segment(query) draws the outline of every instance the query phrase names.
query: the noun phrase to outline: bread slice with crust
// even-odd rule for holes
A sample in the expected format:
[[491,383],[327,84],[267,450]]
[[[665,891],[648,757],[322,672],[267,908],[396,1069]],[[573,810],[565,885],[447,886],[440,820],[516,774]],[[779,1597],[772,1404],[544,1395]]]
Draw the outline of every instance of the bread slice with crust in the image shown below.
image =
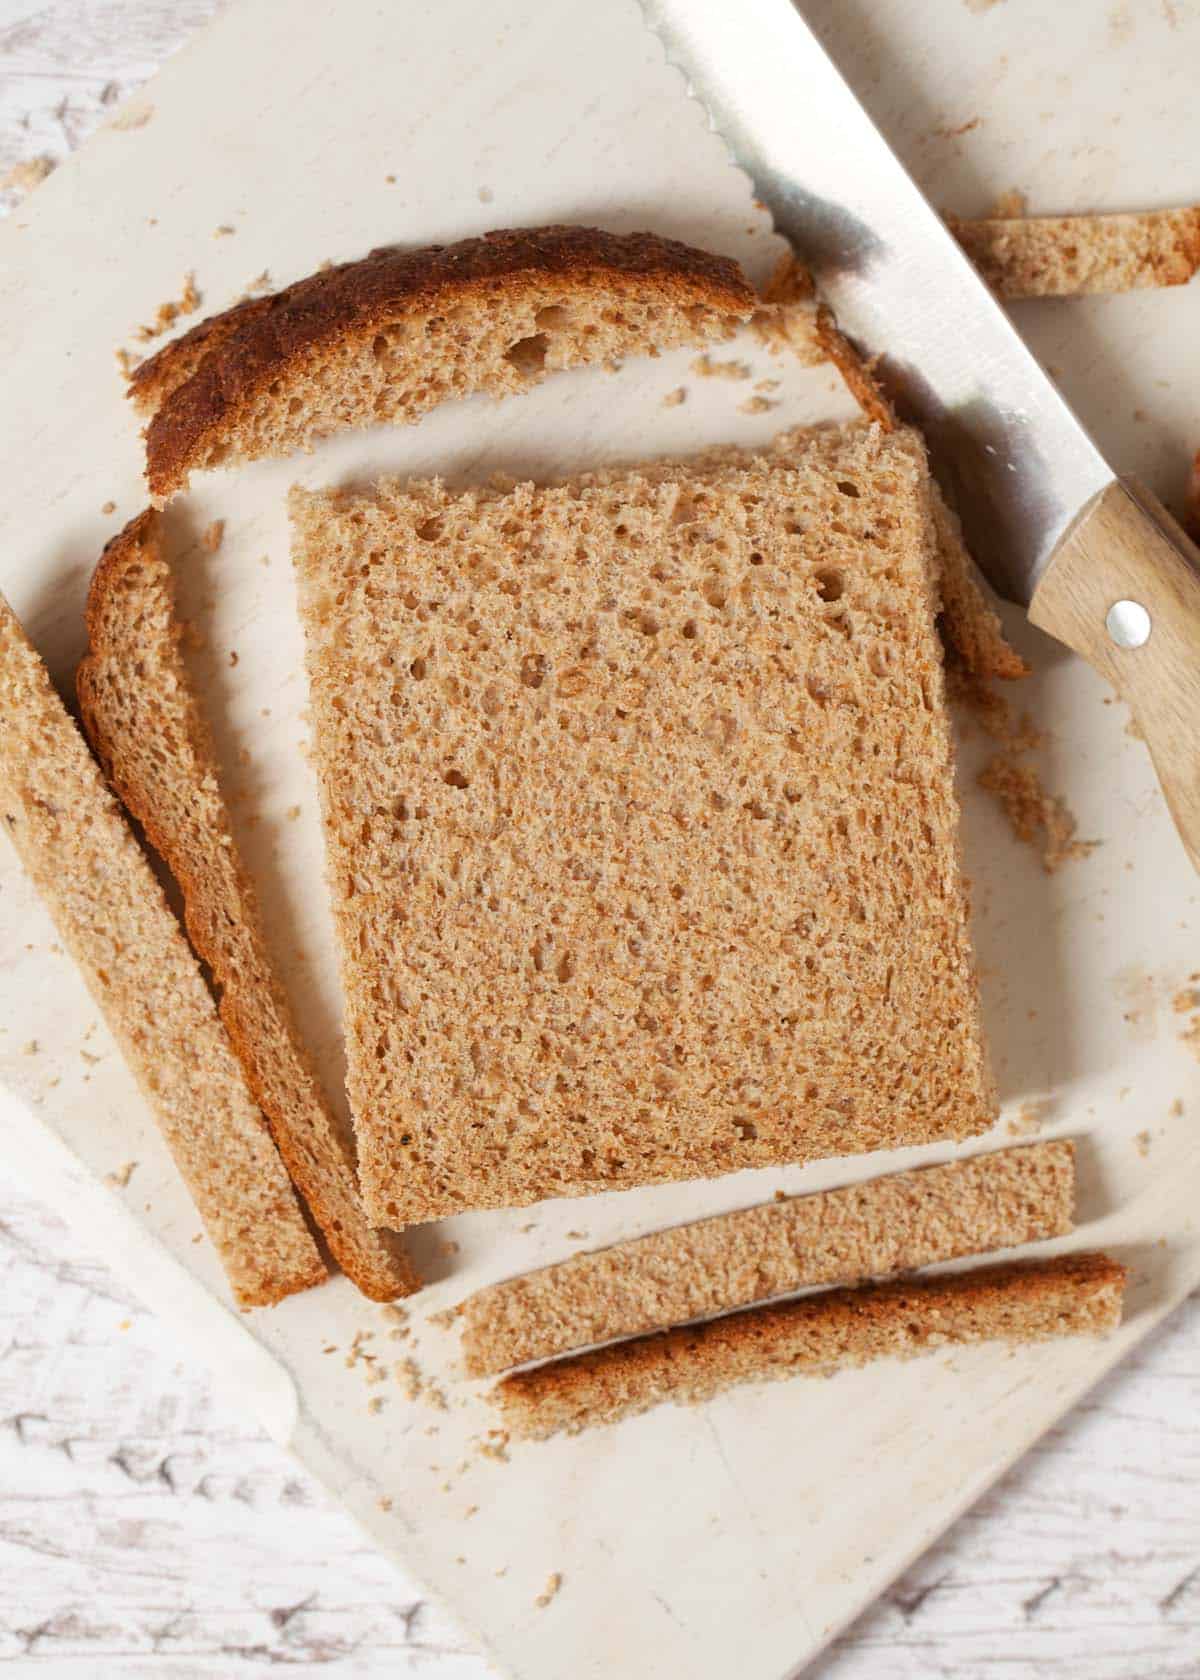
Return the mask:
[[949,227],[991,288],[1000,296],[1013,298],[1107,293],[1186,284],[1200,268],[1200,205],[1140,213],[979,219],[947,218]]
[[527,390],[550,372],[680,345],[703,345],[726,338],[755,312],[756,296],[735,262],[652,234],[617,235],[590,228],[553,226],[505,231],[414,251],[388,249],[309,277],[270,298],[253,300],[193,329],[138,369],[131,385],[132,399],[151,416],[146,432],[147,480],[156,501],[184,488],[192,471],[306,449],[317,438],[348,427],[415,421],[439,403],[480,392],[502,396]]
[[442,484],[381,481],[370,493],[292,493],[293,543],[312,697],[313,739],[346,1004],[348,1079],[368,1214],[399,1226],[462,1211],[974,1134],[995,1114],[970,951],[936,613],[936,550],[924,449],[914,433],[858,425],[787,436],[767,455],[738,452],[588,475],[555,488],[492,487],[451,495]]
[[1074,1147],[1069,1140],[1053,1140],[889,1175],[819,1193],[793,1196],[662,1230],[489,1286],[468,1297],[459,1308],[465,1371],[472,1378],[721,1313],[815,1286],[850,1285],[958,1258],[1068,1234],[1073,1229]]
[[147,1100],[242,1305],[263,1305],[323,1281],[326,1272],[262,1115],[255,1105],[194,956],[134,835],[9,606],[0,600],[0,825],[12,840]]
[[908,1359],[938,1347],[996,1340],[1022,1344],[1068,1335],[1107,1333],[1120,1323],[1126,1268],[1099,1253],[993,1266],[887,1284],[826,1291],[608,1347],[508,1376],[492,1392],[507,1427],[517,1436],[536,1439],[611,1423],[665,1402],[695,1404],[741,1384],[827,1374],[882,1359]]
[[421,1285],[397,1237],[367,1224],[359,1197],[352,1137],[344,1135],[322,1089],[269,956],[252,884],[241,862],[217,776],[216,757],[207,723],[183,658],[170,568],[161,548],[157,513],[148,509],[108,544],[93,576],[87,606],[88,651],[76,675],[82,724],[110,781],[182,888],[191,943],[209,965],[219,992],[219,1009],[250,1086],[268,1121],[287,1168],[344,1272],[373,1300],[410,1294]]

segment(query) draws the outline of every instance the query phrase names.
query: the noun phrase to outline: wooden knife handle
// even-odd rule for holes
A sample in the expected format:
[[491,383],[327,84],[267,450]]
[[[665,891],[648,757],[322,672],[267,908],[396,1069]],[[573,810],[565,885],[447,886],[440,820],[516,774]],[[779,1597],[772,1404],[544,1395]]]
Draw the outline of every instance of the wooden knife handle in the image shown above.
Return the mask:
[[1150,492],[1128,478],[1110,485],[1084,512],[1059,547],[1035,590],[1029,612],[1030,620],[1080,654],[1113,685],[1130,706],[1150,752],[1174,821],[1195,869],[1200,864],[1200,551]]

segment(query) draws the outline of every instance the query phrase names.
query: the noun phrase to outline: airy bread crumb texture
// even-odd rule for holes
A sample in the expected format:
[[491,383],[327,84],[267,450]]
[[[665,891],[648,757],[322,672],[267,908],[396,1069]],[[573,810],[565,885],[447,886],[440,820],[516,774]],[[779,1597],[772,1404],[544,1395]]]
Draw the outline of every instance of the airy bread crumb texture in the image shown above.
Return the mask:
[[139,1084],[183,1176],[240,1304],[266,1304],[322,1281],[326,1273],[264,1120],[253,1101],[201,973],[152,871],[42,665],[8,605],[0,597],[0,807],[4,825]]
[[1186,284],[1200,267],[1200,205],[1140,213],[1051,217],[1014,217],[971,220],[947,217],[949,227],[991,288],[1003,297],[1064,296]]
[[513,1436],[538,1439],[610,1423],[665,1402],[699,1403],[740,1384],[819,1375],[881,1359],[908,1359],[939,1347],[994,1340],[1020,1343],[1112,1331],[1120,1322],[1126,1269],[1103,1254],[1080,1254],[853,1289],[834,1290],[609,1347],[506,1377],[492,1393]]
[[348,1075],[368,1215],[396,1226],[451,1213],[977,1133],[995,1116],[969,945],[934,599],[935,544],[924,450],[915,435],[858,425],[787,436],[765,457],[725,451],[704,460],[590,475],[557,488],[480,489],[452,497],[441,484],[385,481],[368,494],[293,493],[294,550],[312,696],[313,736],[345,993]]
[[161,545],[158,515],[151,510],[139,516],[108,544],[92,579],[87,606],[88,653],[76,676],[84,730],[116,791],[181,886],[192,944],[211,969],[219,995],[219,1009],[253,1093],[267,1117],[284,1162],[342,1269],[368,1297],[385,1300],[414,1292],[421,1285],[396,1236],[370,1228],[360,1207],[353,1136],[340,1125],[323,1092],[268,951],[255,892],[239,853],[218,779],[212,736],[183,657],[171,571]]
[[957,1258],[1067,1234],[1073,1229],[1074,1146],[1064,1139],[901,1173],[825,1192],[768,1203],[647,1235],[482,1289],[466,1299],[459,1309],[465,1372],[476,1378],[588,1346],[704,1318],[803,1288],[851,1284]]
[[419,251],[381,250],[358,262],[323,270],[268,298],[252,298],[203,323],[136,370],[129,394],[151,421],[146,430],[147,479],[156,501],[186,487],[190,472],[309,448],[318,438],[349,427],[412,422],[442,402],[481,392],[502,396],[527,390],[553,371],[727,338],[753,312],[756,297],[735,262],[650,234],[614,235],[595,229],[554,226],[501,232]]

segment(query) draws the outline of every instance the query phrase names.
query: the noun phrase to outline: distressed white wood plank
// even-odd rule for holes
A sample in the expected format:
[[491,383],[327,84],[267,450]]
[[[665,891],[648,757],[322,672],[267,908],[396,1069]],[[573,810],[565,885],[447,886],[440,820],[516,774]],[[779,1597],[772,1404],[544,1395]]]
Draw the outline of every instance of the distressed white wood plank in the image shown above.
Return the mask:
[[[103,1266],[74,1254],[70,1233],[30,1201],[6,1192],[0,1207],[0,1661],[37,1676],[111,1673],[234,1678],[274,1664],[319,1665],[329,1675],[407,1673],[476,1680],[490,1671],[460,1634],[363,1541],[352,1523],[173,1348],[169,1333],[128,1299]],[[1065,1680],[1124,1680],[1133,1673],[1169,1680],[1200,1676],[1200,1300],[1194,1299],[1170,1326],[1043,1443],[815,1667],[820,1680],[911,1680],[918,1676],[1060,1675]],[[207,0],[56,0],[44,6],[0,0],[0,177],[21,158],[63,156],[217,8]]]

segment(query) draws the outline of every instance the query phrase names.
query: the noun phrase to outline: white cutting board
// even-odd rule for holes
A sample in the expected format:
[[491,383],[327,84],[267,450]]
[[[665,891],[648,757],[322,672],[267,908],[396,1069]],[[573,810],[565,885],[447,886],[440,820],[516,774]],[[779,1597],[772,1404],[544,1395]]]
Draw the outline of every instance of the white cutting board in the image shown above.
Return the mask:
[[[237,1315],[144,1105],[9,850],[0,850],[0,1066],[5,1154],[234,1386],[246,1405],[479,1634],[503,1669],[534,1680],[644,1675],[780,1680],[815,1652],[1200,1278],[1200,1075],[1170,1001],[1200,962],[1194,925],[1197,888],[1124,712],[1082,666],[1026,631],[1018,637],[1039,668],[1022,697],[1053,736],[1041,767],[1101,848],[1049,879],[972,786],[980,742],[963,747],[965,822],[987,1012],[1006,1107],[994,1143],[1027,1100],[1043,1101],[1045,1130],[1080,1138],[1080,1232],[1073,1245],[1104,1245],[1133,1265],[1126,1325],[1109,1343],[950,1352],[912,1364],[736,1392],[696,1410],[662,1409],[607,1431],[485,1457],[478,1443],[494,1421],[479,1388],[454,1378],[455,1339],[427,1319],[485,1281],[671,1221],[953,1154],[941,1147],[463,1218],[415,1237],[433,1284],[416,1302],[414,1343],[388,1339],[389,1321],[341,1280],[272,1311]],[[732,253],[761,278],[776,250],[761,213],[629,0],[410,0],[406,5],[241,0],[0,230],[0,351],[6,376],[0,426],[0,583],[62,680],[78,658],[85,581],[103,540],[142,505],[136,428],[121,398],[112,354],[194,268],[206,310],[225,306],[265,267],[277,284],[385,241],[423,242],[553,218],[660,230]],[[782,383],[767,414],[740,414],[752,386],[691,376],[688,356],[561,378],[518,402],[444,409],[413,430],[341,438],[310,458],[213,478],[170,516],[184,559],[186,609],[208,644],[196,655],[238,802],[238,820],[303,1017],[334,1085],[339,1081],[338,994],[332,969],[282,498],[293,477],[319,484],[381,466],[464,477],[498,467],[534,474],[725,438],[749,440],[847,405],[828,370],[791,370],[750,341],[733,351]],[[936,203],[970,214],[1017,185],[1036,208],[1137,207],[1200,195],[1199,7],[1060,3],[1049,31],[1040,4],[822,0],[808,11]],[[1200,430],[1200,289],[1022,308],[1020,320],[1118,463],[1175,500]],[[344,1360],[357,1330],[387,1365],[412,1353],[450,1399],[444,1412]],[[227,520],[226,544],[210,557],[195,536],[213,517]],[[139,1163],[124,1190],[102,1181],[129,1161]],[[554,1572],[563,1582],[551,1604],[534,1603]],[[681,384],[690,400],[668,409],[660,398]]]

